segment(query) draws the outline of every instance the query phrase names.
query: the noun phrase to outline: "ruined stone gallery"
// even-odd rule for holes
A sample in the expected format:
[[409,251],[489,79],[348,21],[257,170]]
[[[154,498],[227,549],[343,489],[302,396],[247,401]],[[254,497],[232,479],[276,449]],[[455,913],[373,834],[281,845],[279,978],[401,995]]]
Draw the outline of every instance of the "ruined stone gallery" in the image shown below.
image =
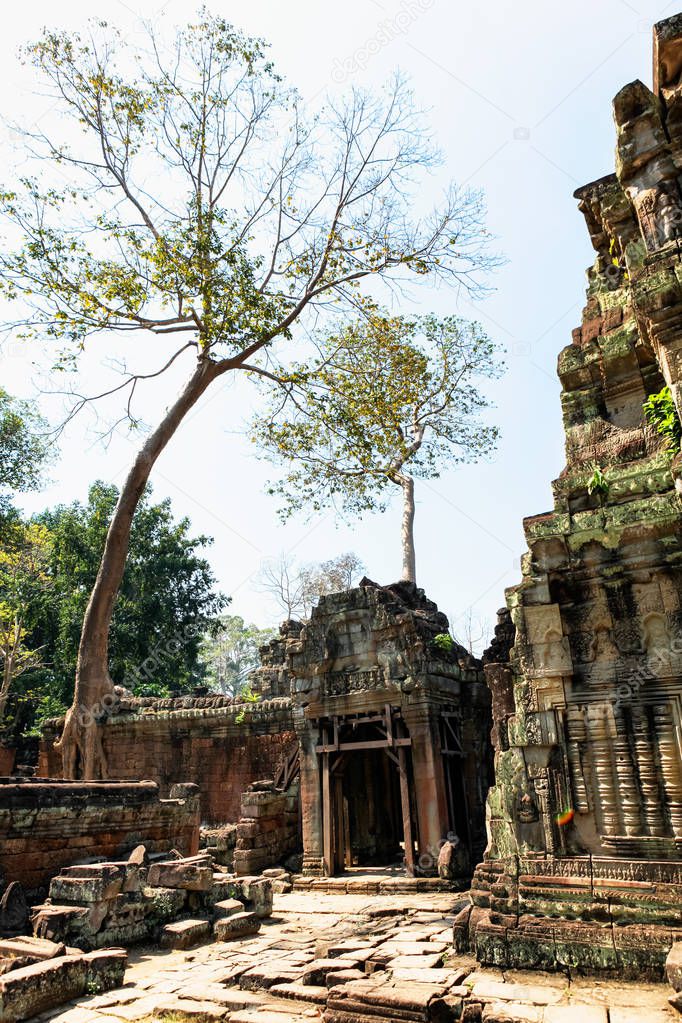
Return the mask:
[[654,26],[654,86],[633,81],[615,96],[616,168],[574,193],[595,251],[581,324],[558,357],[567,464],[553,485],[554,509],[523,520],[528,549],[482,660],[449,638],[447,619],[413,582],[381,586],[366,578],[356,587],[321,597],[307,621],[285,621],[248,681],[253,700],[204,693],[164,700],[121,692],[98,726],[108,781],[63,781],[56,745],[63,723],[55,719],[44,728],[35,775],[0,778],[0,1021],[60,1012],[65,1023],[157,1018],[276,1023],[320,1017],[329,1023],[423,1020],[498,1023],[664,1023],[682,1012],[682,458],[645,414],[645,403],[668,387],[678,416],[682,413],[682,14]]

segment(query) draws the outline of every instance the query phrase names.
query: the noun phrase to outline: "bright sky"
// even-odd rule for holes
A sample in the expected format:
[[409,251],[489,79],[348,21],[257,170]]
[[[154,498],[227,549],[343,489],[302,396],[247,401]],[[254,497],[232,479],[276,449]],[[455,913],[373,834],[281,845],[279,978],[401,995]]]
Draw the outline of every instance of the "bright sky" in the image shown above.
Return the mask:
[[[444,0],[346,0],[339,5],[311,0],[214,1],[207,5],[249,33],[269,38],[277,67],[310,101],[352,83],[376,87],[398,66],[409,75],[421,103],[427,108],[451,178],[484,188],[489,206],[489,226],[509,263],[496,277],[496,294],[475,308],[442,289],[421,295],[422,309],[476,317],[507,351],[508,373],[492,388],[503,438],[491,462],[444,473],[436,482],[418,482],[416,532],[418,581],[459,629],[468,609],[492,625],[506,587],[519,582],[523,543],[522,518],[551,508],[550,482],[564,466],[556,359],[579,320],[584,298],[584,270],[592,261],[592,250],[572,193],[576,187],[613,170],[614,133],[610,101],[623,84],[637,78],[651,84],[651,25],[677,12],[679,5],[652,0],[582,0],[556,6],[540,0],[488,0],[484,5]],[[306,563],[354,549],[363,559],[369,576],[385,584],[400,576],[399,505],[346,526],[329,515],[279,525],[273,500],[264,493],[269,466],[259,461],[239,432],[250,411],[255,393],[226,379],[206,395],[162,456],[152,477],[155,497],[170,495],[176,513],[190,516],[194,529],[216,537],[209,556],[222,588],[233,597],[232,611],[264,626],[278,620],[278,611],[255,583],[262,562],[285,551]],[[44,25],[76,29],[90,16],[105,17],[133,38],[140,30],[140,18],[161,18],[171,26],[191,18],[192,6],[178,0],[62,0],[60,5],[34,0],[7,13],[0,42],[0,111],[7,118],[28,126],[50,115],[48,102],[32,93],[32,80],[16,59],[19,45],[36,37]],[[92,421],[82,418],[68,428],[50,486],[21,502],[28,512],[86,496],[89,483],[98,478],[120,483],[140,439],[119,431],[106,450],[97,442]],[[0,352],[0,382],[13,393],[35,399],[53,421],[62,406],[38,392],[34,368],[23,347],[13,343]],[[83,366],[83,387],[96,389],[113,346],[103,338]],[[169,398],[161,390],[150,389],[143,416],[153,424]]]

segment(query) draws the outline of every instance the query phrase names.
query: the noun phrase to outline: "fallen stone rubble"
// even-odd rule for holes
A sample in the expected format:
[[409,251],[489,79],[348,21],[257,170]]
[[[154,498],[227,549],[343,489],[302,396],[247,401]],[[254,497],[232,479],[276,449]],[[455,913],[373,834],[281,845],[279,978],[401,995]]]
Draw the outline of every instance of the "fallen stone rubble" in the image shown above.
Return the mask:
[[109,991],[123,984],[127,954],[122,948],[83,953],[58,943],[27,937],[15,939],[0,939],[0,1022],[7,1023],[30,1018],[82,995]]
[[47,902],[33,908],[31,918],[34,935],[86,951],[111,946],[131,946],[143,942],[154,942],[168,948],[188,948],[205,941],[213,934],[220,940],[257,933],[261,920],[272,912],[272,879],[258,876],[238,877],[215,869],[212,857],[207,854],[184,858],[177,855],[147,863],[144,847],[139,846],[127,861],[93,863],[65,868],[51,881]]

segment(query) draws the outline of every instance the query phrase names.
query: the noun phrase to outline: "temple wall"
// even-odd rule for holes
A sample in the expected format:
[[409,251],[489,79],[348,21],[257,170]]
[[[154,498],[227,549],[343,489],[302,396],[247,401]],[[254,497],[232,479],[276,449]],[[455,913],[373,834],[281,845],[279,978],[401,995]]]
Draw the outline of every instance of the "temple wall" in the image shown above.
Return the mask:
[[199,798],[194,786],[180,787],[172,793],[179,798],[161,799],[158,786],[148,781],[122,784],[115,782],[90,783],[67,782],[39,778],[21,780],[0,778],[0,874],[6,882],[18,881],[29,895],[44,888],[61,869],[75,861],[100,857],[115,859],[125,857],[139,844],[144,843],[149,853],[165,852],[172,847],[189,856],[197,853],[199,837]]
[[[200,788],[202,823],[215,824],[239,821],[241,794],[256,780],[273,777],[296,743],[292,722],[290,700],[282,697],[244,704],[219,696],[122,700],[103,726],[103,744],[110,778],[122,781],[148,779],[157,783],[162,795],[166,795],[175,783],[195,782]],[[45,731],[40,751],[39,775],[57,778],[61,776],[61,760],[52,745],[59,731],[57,725]]]
[[493,694],[495,784],[488,797],[488,849],[472,881],[471,904],[455,926],[460,945],[472,947],[482,961],[509,967],[524,965],[612,970],[631,976],[660,975],[669,945],[682,938],[679,908],[682,903],[682,516],[680,462],[644,416],[643,403],[668,384],[679,414],[682,410],[682,80],[682,15],[655,26],[655,93],[638,80],[624,87],[615,98],[616,171],[575,192],[595,251],[581,323],[558,359],[567,464],[553,485],[554,509],[523,520],[527,545],[520,583],[507,592],[508,613],[500,618],[498,643],[487,658],[486,672]]

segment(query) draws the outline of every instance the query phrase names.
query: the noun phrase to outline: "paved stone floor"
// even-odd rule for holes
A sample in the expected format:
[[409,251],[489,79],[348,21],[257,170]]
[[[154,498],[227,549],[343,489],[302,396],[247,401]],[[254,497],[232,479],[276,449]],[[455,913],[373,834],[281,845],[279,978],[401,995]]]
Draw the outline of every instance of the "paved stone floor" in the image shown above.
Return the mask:
[[[380,1005],[383,992],[404,999],[406,989],[416,1004],[435,990],[454,1004],[464,995],[466,1005],[482,1004],[484,1023],[675,1023],[681,1019],[666,1002],[671,990],[664,984],[644,984],[530,972],[479,969],[472,960],[451,954],[451,921],[462,902],[462,896],[438,893],[406,893],[398,896],[355,894],[327,894],[313,890],[276,896],[272,918],[265,921],[259,934],[246,939],[206,945],[191,951],[133,950],[124,988],[88,997],[38,1018],[56,1023],[120,1023],[165,1018],[171,1023],[184,1020],[205,1023],[211,1020],[228,1020],[232,1023],[303,1023],[321,1017],[331,987],[346,981],[354,991],[372,992]],[[390,1011],[368,1010],[373,1019],[393,1018]],[[398,1019],[419,1019],[421,1015],[395,1013]],[[358,979],[369,971],[369,979]]]

